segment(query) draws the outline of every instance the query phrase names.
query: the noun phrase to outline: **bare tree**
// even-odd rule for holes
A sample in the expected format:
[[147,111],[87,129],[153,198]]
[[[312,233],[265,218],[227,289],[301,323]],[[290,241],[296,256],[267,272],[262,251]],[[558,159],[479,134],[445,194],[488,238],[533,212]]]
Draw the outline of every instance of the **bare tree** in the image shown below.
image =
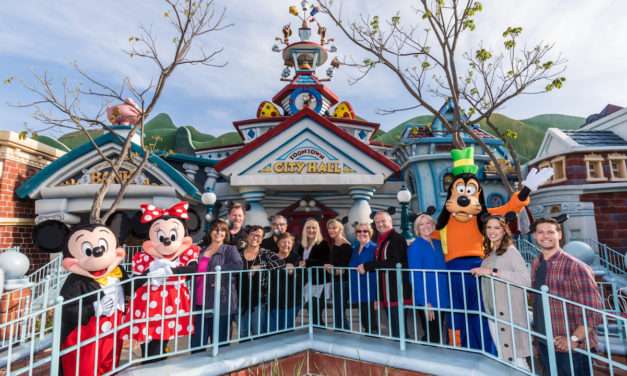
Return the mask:
[[[154,33],[148,28],[141,26],[139,35],[129,37],[130,46],[125,52],[131,58],[147,61],[156,66],[158,74],[146,87],[139,88],[127,77],[123,78],[119,87],[114,87],[85,72],[77,64],[73,64],[81,79],[75,86],[66,79],[57,87],[47,73],[34,74],[35,84],[22,83],[38,99],[18,107],[35,108],[34,118],[45,125],[34,133],[50,131],[77,131],[86,136],[102,159],[112,170],[104,179],[95,196],[90,213],[90,223],[105,223],[119,206],[129,186],[145,167],[151,154],[151,147],[145,143],[142,136],[140,146],[142,153],[133,150],[132,141],[135,134],[144,135],[144,124],[156,106],[171,75],[179,67],[187,65],[200,65],[210,67],[223,67],[226,63],[215,63],[216,59],[223,49],[219,48],[207,52],[200,42],[211,34],[232,25],[224,23],[225,9],[217,7],[214,0],[164,0],[167,8],[163,15],[169,25],[173,47],[167,51],[159,47]],[[126,137],[114,132],[105,114],[106,106],[116,102],[123,102],[136,108],[136,121],[130,124],[130,130]],[[119,138],[122,146],[119,153],[108,155],[96,144],[94,134],[109,132]],[[103,201],[114,183],[119,184],[119,189],[110,207],[103,215]],[[89,114],[83,103],[94,100],[100,102],[99,109]],[[132,166],[127,175],[121,174],[123,166]]]
[[[424,108],[440,120],[452,137],[452,143],[455,148],[464,148],[465,144],[461,134],[466,133],[488,154],[506,188],[512,193],[513,188],[494,153],[470,127],[484,120],[499,138],[503,139],[510,152],[515,152],[506,136],[512,136],[499,131],[490,120],[495,111],[516,97],[525,94],[538,94],[561,88],[566,79],[562,75],[565,68],[565,60],[558,56],[552,59],[553,45],[540,42],[530,47],[520,47],[518,43],[522,32],[522,27],[509,27],[502,33],[503,50],[498,53],[489,50],[481,44],[472,51],[460,52],[459,44],[462,36],[476,29],[475,16],[484,9],[482,4],[475,0],[419,0],[413,15],[407,20],[402,20],[399,13],[384,22],[378,15],[360,15],[357,20],[343,19],[341,8],[333,6],[332,0],[319,0],[318,5],[322,13],[328,15],[347,38],[362,50],[368,53],[368,57],[360,61],[345,59],[343,64],[358,68],[359,74],[351,83],[358,82],[377,66],[382,65],[395,75],[414,102],[410,105],[383,111],[389,113]],[[438,112],[438,104],[432,103],[433,98],[451,98],[454,107],[453,122],[447,119]]]

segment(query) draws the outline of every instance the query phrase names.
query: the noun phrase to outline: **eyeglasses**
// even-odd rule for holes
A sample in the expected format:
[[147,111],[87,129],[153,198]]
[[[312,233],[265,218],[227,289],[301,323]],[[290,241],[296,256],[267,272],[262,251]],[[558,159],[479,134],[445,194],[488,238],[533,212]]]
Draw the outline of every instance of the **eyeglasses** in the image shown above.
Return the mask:
[[361,233],[369,233],[369,231],[367,230],[357,230],[354,232],[358,234]]
[[287,223],[274,223],[271,225],[278,226],[287,226]]

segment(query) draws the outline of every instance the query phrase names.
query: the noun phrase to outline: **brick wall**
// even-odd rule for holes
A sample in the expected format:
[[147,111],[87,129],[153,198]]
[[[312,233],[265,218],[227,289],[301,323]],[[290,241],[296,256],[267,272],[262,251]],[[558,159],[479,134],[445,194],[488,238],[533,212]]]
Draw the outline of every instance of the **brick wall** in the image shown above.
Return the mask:
[[[34,201],[30,200],[21,200],[15,196],[15,191],[21,184],[25,180],[36,173],[39,169],[25,164],[10,160],[4,159],[3,165],[2,175],[0,179],[0,217],[4,218],[35,219],[34,206]],[[28,256],[31,262],[31,271],[49,261],[49,254],[37,251],[32,242],[32,224],[25,224],[23,225],[0,225],[0,248],[14,247],[19,246],[21,251]]]
[[606,244],[614,249],[623,253],[627,253],[627,192],[610,192],[606,193],[591,193],[581,195],[580,200],[584,202],[593,202],[594,206],[598,237],[599,241]]

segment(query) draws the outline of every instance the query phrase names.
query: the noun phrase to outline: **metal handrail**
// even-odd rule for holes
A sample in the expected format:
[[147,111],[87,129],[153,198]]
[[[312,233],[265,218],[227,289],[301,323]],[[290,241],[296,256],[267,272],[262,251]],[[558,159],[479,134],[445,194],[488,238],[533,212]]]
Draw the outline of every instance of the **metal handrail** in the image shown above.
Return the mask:
[[594,249],[599,256],[601,265],[608,271],[617,275],[627,277],[627,267],[625,255],[613,249],[606,244],[590,238],[580,240],[588,244]]
[[[183,278],[191,294],[179,292],[178,298],[192,299],[200,286],[202,305],[185,312],[179,305],[171,312],[149,318],[136,318],[134,300],[127,305],[129,321],[115,322],[94,337],[81,340],[76,345],[61,348],[61,314],[65,308],[77,303],[80,312],[98,291],[65,301],[58,297],[54,305],[34,310],[25,318],[34,322],[28,329],[28,342],[21,344],[28,358],[24,364],[19,364],[14,354],[18,347],[11,343],[0,359],[6,359],[7,374],[27,374],[39,367],[50,367],[50,372],[56,372],[60,366],[60,359],[86,346],[97,345],[105,335],[123,339],[129,342],[124,348],[129,358],[121,364],[114,362],[111,372],[117,372],[143,361],[187,353],[192,350],[211,349],[212,356],[218,356],[222,345],[298,329],[308,329],[311,336],[315,336],[314,327],[397,340],[402,351],[409,342],[481,354],[524,373],[535,374],[539,367],[532,362],[530,369],[525,369],[513,362],[493,354],[482,344],[481,348],[471,348],[466,344],[436,342],[405,335],[402,330],[396,335],[390,333],[394,321],[401,327],[407,312],[423,312],[427,317],[432,310],[438,317],[459,315],[467,323],[475,318],[508,328],[514,337],[520,335],[528,338],[530,344],[540,340],[548,344],[549,367],[554,372],[556,365],[551,307],[555,305],[565,312],[578,309],[588,330],[597,322],[606,328],[617,326],[623,332],[627,326],[627,318],[587,306],[550,294],[546,288],[537,290],[490,276],[476,278],[467,272],[446,270],[401,269],[400,265],[395,269],[381,269],[366,274],[366,282],[361,282],[355,268],[332,268],[328,271],[322,268],[295,269],[294,273],[301,277],[292,279],[292,285],[278,282],[289,275],[279,270],[220,271],[177,275],[178,279]],[[162,330],[172,320],[178,321],[206,314],[199,331],[204,332],[204,324],[213,323],[212,342],[192,346],[190,337],[173,337],[170,341],[171,351],[137,357],[132,353],[134,338],[129,333],[139,332],[142,326],[155,325]],[[474,308],[440,304],[441,293],[450,296],[454,294],[451,281],[455,279],[488,287],[492,292],[483,298],[494,303],[496,299],[496,288],[505,289],[509,317],[482,309],[481,302]],[[584,356],[590,370],[603,365],[611,375],[627,371],[627,366],[613,354],[615,347],[611,344],[616,335],[606,330],[598,335],[606,353],[595,352],[587,335],[581,348],[568,348],[569,357]],[[532,297],[540,297],[543,303],[542,315],[547,329],[546,333],[536,332],[526,314],[526,322],[521,323],[514,320],[511,313],[517,310],[529,312],[529,305],[512,305],[512,295],[523,293],[525,303]],[[368,307],[376,301],[379,307],[373,318],[368,311],[368,320],[376,320],[379,325],[376,332],[353,327],[353,313],[357,311],[361,318],[363,299]],[[431,306],[415,300],[416,280],[423,279],[422,287],[426,293],[427,280],[432,277],[439,282],[441,276],[448,286],[435,282],[437,302]],[[337,303],[342,314],[351,318],[349,327],[335,320],[315,322],[311,315],[320,307],[337,313]],[[267,290],[258,285],[256,305],[249,297],[239,294],[233,299],[243,281],[265,278]],[[279,303],[279,288],[287,288],[288,294],[293,292],[291,303],[295,307],[286,306],[288,310],[277,316],[270,315],[272,303]],[[158,297],[161,290],[154,282],[158,279],[137,276],[124,281],[134,292],[144,283]],[[396,297],[405,297],[404,291],[409,285],[411,298],[398,301],[397,318],[393,314],[390,291],[396,290]],[[39,353],[43,339],[50,342],[49,332],[52,336],[51,353]],[[0,324],[0,333],[8,330],[12,335],[18,321]],[[325,301],[321,298],[327,294],[337,297],[344,291],[349,291],[347,299]],[[218,329],[222,320],[228,320],[227,338],[223,339]],[[281,317],[294,319],[291,326],[282,327],[278,324]],[[236,333],[229,333],[233,316],[240,331]],[[103,316],[96,319],[96,328],[103,328]],[[254,309],[250,311],[243,309],[247,299]],[[297,306],[307,308],[307,315],[303,310],[288,312]],[[336,271],[351,278],[333,277]],[[152,294],[148,294],[146,304],[150,307]],[[256,325],[257,331],[244,330]],[[364,291],[359,283],[368,283]],[[570,315],[565,315],[567,329]],[[196,277],[200,278],[201,285],[196,285]],[[314,275],[319,284],[313,286]],[[54,323],[51,328],[43,320]],[[380,291],[380,286],[385,286],[385,291]],[[285,295],[286,304],[290,295]],[[206,288],[213,285],[213,291]],[[517,351],[514,343],[513,354]],[[370,288],[375,290],[372,296]],[[380,283],[384,281],[397,283]]]

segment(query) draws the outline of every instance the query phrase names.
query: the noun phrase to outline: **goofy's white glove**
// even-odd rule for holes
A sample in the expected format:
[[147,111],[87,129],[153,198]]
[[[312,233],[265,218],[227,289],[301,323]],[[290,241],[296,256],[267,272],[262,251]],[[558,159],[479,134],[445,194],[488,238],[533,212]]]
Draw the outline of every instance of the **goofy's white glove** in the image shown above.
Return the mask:
[[528,188],[531,192],[535,192],[538,188],[541,185],[547,181],[554,175],[554,170],[551,166],[546,168],[542,168],[539,172],[536,168],[531,169],[525,179],[522,183],[522,185]]

